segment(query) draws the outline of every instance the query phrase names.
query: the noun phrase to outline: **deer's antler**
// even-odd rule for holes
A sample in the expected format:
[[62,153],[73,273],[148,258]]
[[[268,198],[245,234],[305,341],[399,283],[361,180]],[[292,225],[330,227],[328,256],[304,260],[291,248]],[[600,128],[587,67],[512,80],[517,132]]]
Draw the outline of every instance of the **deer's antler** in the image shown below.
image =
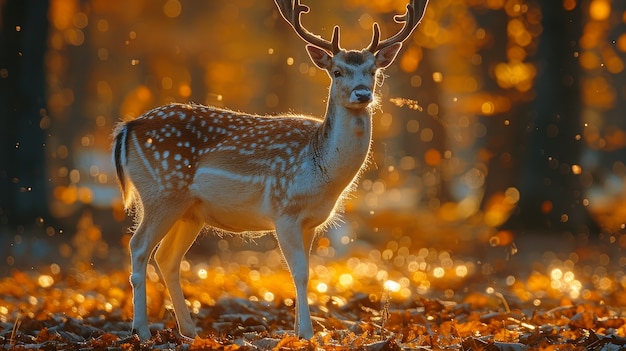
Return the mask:
[[370,52],[374,53],[384,48],[399,42],[402,42],[408,38],[420,22],[424,15],[428,0],[412,0],[407,6],[406,12],[402,15],[398,15],[394,16],[394,21],[397,23],[404,23],[403,28],[393,36],[382,41],[379,41],[380,35],[380,29],[377,23],[373,23],[373,32],[372,41],[368,48]]
[[335,26],[333,31],[332,40],[328,41],[312,33],[302,26],[301,19],[301,13],[309,13],[309,7],[305,5],[300,4],[300,0],[274,0],[282,16],[294,29],[299,36],[308,43],[333,53],[336,54],[341,50],[339,46],[339,27]]

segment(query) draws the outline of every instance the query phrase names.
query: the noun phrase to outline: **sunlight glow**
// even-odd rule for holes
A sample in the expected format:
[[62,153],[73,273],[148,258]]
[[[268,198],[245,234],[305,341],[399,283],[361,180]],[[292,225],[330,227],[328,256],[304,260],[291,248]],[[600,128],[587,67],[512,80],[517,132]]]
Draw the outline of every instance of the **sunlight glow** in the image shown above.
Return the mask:
[[463,277],[467,276],[468,272],[467,266],[463,265],[460,265],[456,267],[455,272],[458,277]]
[[399,283],[392,280],[386,280],[384,284],[385,289],[386,289],[392,292],[399,292],[401,288],[401,286]]
[[347,273],[346,274],[342,274],[339,278],[339,282],[342,286],[347,287],[351,286],[353,283],[353,276]]
[[443,277],[445,274],[445,270],[441,267],[436,267],[433,271],[433,276],[436,278],[443,278]]
[[263,298],[264,300],[269,302],[273,301],[275,297],[273,293],[268,291],[263,294]]
[[38,278],[38,282],[39,286],[43,288],[47,288],[53,285],[54,283],[54,279],[52,276],[43,274],[45,275],[40,275]]
[[554,269],[553,269],[550,275],[553,280],[558,280],[562,278],[563,274],[563,273],[560,268],[556,268]]

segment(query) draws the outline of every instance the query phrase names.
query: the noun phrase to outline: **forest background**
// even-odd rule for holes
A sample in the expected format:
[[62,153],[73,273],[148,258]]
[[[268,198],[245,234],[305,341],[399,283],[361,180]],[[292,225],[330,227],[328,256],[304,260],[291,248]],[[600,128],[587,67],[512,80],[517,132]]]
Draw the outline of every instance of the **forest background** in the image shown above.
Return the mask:
[[[497,272],[508,274],[511,256],[519,251],[527,257],[545,258],[544,250],[565,250],[563,262],[578,263],[571,253],[592,243],[590,256],[598,256],[603,265],[614,264],[621,273],[626,217],[626,120],[623,115],[626,103],[626,2],[615,0],[431,0],[421,25],[405,44],[381,91],[381,108],[375,113],[372,161],[347,209],[344,223],[320,243],[321,252],[338,259],[365,248],[381,257],[413,257],[430,256],[435,248],[437,263],[424,268],[430,278],[455,255],[467,256],[461,265],[488,281]],[[309,61],[301,41],[280,17],[272,1],[209,1],[1,0],[0,7],[0,229],[1,273],[64,261],[96,267],[126,267],[129,219],[124,213],[110,158],[111,133],[117,121],[132,119],[151,108],[170,102],[195,102],[260,114],[291,112],[322,116],[329,79]],[[342,26],[342,46],[357,49],[368,44],[374,20],[381,24],[383,37],[398,30],[392,15],[404,12],[406,1],[310,1],[311,13],[304,15],[305,26],[327,38],[334,24]],[[254,245],[229,237],[201,240],[195,251],[207,257],[228,251],[276,249],[271,240]],[[595,284],[610,273],[593,270]],[[614,276],[618,285],[625,283],[622,273]]]

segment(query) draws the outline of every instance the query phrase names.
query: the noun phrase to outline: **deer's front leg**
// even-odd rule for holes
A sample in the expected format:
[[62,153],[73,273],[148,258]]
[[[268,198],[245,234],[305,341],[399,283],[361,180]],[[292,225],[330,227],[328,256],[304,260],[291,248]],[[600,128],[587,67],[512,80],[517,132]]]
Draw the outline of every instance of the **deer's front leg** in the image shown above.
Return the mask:
[[296,293],[296,304],[295,331],[299,337],[310,339],[313,335],[313,330],[308,302],[307,291],[309,276],[309,253],[314,234],[313,230],[303,231],[300,225],[290,221],[286,220],[281,223],[277,223],[276,228],[276,234],[278,243],[290,272],[295,285]]

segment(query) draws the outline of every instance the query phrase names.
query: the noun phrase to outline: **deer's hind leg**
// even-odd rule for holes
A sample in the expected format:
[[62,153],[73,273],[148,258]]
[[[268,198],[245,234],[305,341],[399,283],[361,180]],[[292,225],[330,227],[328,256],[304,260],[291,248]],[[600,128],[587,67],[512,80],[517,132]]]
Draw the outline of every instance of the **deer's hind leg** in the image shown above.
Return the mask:
[[175,223],[161,242],[155,254],[155,259],[160,270],[171,298],[180,333],[184,336],[191,337],[195,337],[197,333],[185,300],[180,281],[180,265],[184,256],[195,240],[203,225],[200,221],[188,218],[181,218]]
[[130,281],[133,289],[133,332],[137,333],[142,340],[150,339],[151,335],[148,324],[146,288],[146,273],[149,260],[156,246],[165,236],[184,211],[184,207],[175,207],[167,206],[167,201],[149,201],[143,202],[143,208],[139,224],[135,232],[130,239],[130,249],[132,272],[130,277]]

